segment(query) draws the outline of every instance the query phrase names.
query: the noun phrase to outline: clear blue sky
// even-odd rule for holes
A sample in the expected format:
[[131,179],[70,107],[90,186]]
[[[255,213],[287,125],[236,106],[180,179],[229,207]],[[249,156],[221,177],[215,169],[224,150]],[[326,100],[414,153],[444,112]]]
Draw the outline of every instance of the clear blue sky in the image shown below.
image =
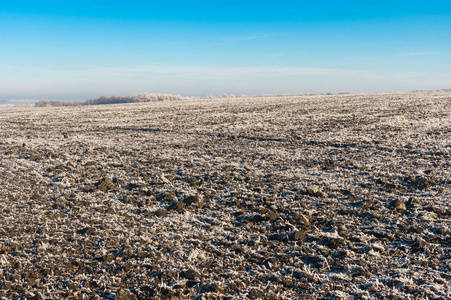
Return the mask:
[[355,92],[375,92],[451,88],[451,1],[384,1],[293,1],[289,0],[269,1],[195,1],[141,1],[87,0],[70,1],[50,0],[44,1],[0,0],[0,99],[84,99],[107,95],[127,95],[145,92],[180,94],[186,96],[197,96],[229,94],[264,94],[348,91]]

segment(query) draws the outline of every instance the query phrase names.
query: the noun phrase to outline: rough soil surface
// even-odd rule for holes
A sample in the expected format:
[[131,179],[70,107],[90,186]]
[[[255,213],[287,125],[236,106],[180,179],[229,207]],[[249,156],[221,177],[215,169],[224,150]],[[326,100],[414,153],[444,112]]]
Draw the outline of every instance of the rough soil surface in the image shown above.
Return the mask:
[[400,94],[264,97],[258,98],[228,98],[116,105],[52,108],[12,107],[0,109],[0,297],[11,299],[298,299],[374,299],[443,299],[451,297],[451,263],[451,92],[419,92]]

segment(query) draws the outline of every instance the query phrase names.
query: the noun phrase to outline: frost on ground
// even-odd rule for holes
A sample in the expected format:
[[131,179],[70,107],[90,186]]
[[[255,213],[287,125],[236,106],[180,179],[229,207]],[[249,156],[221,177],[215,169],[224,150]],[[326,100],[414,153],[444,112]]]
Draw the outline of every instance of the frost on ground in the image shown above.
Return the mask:
[[451,92],[418,92],[398,94],[309,96],[204,99],[116,105],[68,107],[9,107],[0,109],[0,296],[5,298],[71,299],[335,299],[358,298],[444,299],[450,297],[451,263],[450,203],[451,193]]

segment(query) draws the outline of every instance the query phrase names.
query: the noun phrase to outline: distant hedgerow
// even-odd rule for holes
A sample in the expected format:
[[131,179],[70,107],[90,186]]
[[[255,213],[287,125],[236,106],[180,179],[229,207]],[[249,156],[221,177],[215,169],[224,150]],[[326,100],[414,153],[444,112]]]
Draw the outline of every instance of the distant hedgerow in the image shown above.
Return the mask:
[[60,106],[70,106],[93,105],[116,104],[125,103],[148,102],[166,101],[181,100],[185,98],[179,95],[163,94],[142,93],[137,95],[125,96],[114,96],[108,97],[104,96],[97,98],[84,101],[72,101],[50,100],[42,100],[38,101],[35,105],[37,107]]
[[36,103],[35,104],[36,107],[40,107],[57,106],[76,106],[85,105],[83,101],[71,101],[53,100],[41,100]]

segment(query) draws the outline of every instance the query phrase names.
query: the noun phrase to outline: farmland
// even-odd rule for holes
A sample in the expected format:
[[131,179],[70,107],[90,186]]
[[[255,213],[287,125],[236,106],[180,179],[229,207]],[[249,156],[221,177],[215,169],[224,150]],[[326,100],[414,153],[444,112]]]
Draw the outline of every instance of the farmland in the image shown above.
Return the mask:
[[451,91],[409,93],[212,98],[91,106],[52,107],[0,107],[0,296],[10,299],[28,298],[33,299],[301,299],[315,298],[341,299],[359,297],[363,299],[442,299],[450,297],[451,263]]

